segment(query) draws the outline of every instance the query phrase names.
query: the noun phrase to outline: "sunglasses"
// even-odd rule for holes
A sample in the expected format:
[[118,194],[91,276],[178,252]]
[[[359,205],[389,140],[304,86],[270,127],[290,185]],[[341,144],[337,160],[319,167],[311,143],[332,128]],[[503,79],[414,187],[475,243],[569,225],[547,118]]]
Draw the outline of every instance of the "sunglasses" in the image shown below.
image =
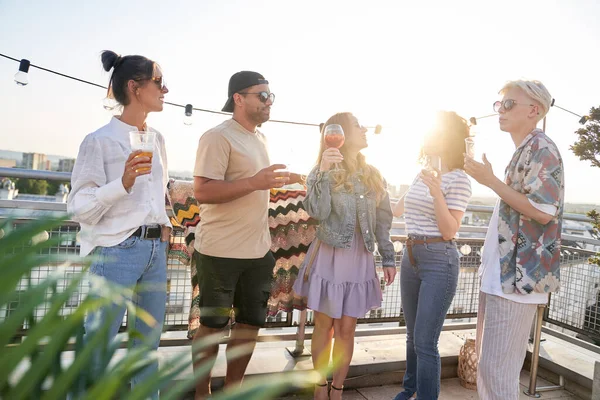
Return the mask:
[[273,103],[274,103],[275,98],[275,94],[273,93],[269,93],[265,91],[260,91],[262,92],[239,92],[239,94],[245,94],[243,95],[250,94],[254,94],[258,95],[260,101],[264,103],[265,103],[270,100],[272,104]]
[[506,99],[506,100],[494,102],[493,107],[494,111],[497,112],[502,108],[506,111],[510,111],[515,105],[534,106],[536,105],[532,104],[528,104],[518,103],[515,100],[511,99]]
[[162,91],[167,89],[166,83],[165,82],[162,75],[158,77],[154,77],[150,78],[140,79],[134,80],[138,82],[141,81],[151,81],[156,84],[160,91],[161,90]]
[[167,89],[166,83],[162,76],[158,77],[153,77],[152,76],[151,81],[155,83],[160,90],[162,91]]

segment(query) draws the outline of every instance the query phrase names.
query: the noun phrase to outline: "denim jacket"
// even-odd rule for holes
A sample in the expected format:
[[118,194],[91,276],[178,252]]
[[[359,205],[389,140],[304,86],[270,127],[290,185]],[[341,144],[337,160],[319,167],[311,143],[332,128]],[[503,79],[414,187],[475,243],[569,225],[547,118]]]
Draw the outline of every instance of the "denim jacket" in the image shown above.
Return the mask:
[[374,251],[376,241],[382,258],[382,266],[387,267],[395,267],[395,252],[390,237],[393,215],[387,190],[378,205],[375,193],[367,193],[367,188],[362,182],[362,174],[358,172],[349,177],[353,186],[353,190],[349,190],[343,186],[333,189],[334,182],[330,177],[331,172],[320,172],[317,167],[312,170],[307,179],[307,195],[305,200],[306,210],[310,216],[319,221],[317,229],[317,238],[328,245],[338,248],[350,248],[356,228],[357,219],[363,237],[366,249],[370,252]]

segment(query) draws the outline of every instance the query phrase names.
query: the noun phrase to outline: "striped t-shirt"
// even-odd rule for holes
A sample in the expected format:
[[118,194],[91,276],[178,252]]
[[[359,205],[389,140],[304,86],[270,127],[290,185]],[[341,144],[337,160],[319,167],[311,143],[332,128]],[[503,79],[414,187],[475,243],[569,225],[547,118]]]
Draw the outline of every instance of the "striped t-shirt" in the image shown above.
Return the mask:
[[[405,217],[407,233],[414,235],[421,235],[441,237],[442,235],[439,230],[435,216],[433,201],[428,188],[419,176],[411,186],[405,197]],[[442,179],[441,188],[447,205],[450,210],[454,210],[465,211],[471,196],[471,184],[469,178],[463,170],[457,169],[442,175]]]

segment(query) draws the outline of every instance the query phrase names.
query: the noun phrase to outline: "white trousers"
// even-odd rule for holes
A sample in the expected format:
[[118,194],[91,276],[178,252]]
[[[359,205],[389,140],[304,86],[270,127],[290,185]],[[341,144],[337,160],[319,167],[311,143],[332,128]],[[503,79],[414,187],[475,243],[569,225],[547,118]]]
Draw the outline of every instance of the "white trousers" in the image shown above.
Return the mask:
[[519,400],[519,379],[527,349],[529,334],[537,308],[537,304],[526,304],[514,302],[500,297],[480,292],[477,325],[476,347],[479,359],[477,377],[477,390],[481,400]]

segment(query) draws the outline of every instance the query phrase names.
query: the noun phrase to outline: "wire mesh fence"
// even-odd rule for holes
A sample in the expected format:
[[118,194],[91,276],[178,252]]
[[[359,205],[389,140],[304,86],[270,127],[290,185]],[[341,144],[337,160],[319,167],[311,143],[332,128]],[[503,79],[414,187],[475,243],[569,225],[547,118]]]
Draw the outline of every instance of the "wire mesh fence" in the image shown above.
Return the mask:
[[[569,247],[563,247],[561,254],[561,291],[551,297],[550,306],[546,313],[545,320],[550,323],[582,334],[600,342],[600,267],[589,262],[589,257],[597,253],[592,251]],[[18,309],[28,287],[38,285],[51,274],[59,274],[58,291],[64,290],[72,279],[84,270],[86,261],[83,257],[67,264],[60,258],[79,254],[79,244],[77,238],[78,224],[70,222],[66,222],[46,233],[48,238],[59,238],[58,245],[45,250],[43,255],[54,255],[56,260],[45,263],[34,269],[28,279],[24,279],[19,283],[14,298],[0,309],[0,322],[8,315]],[[461,252],[460,269],[457,291],[449,310],[447,319],[473,318],[477,315],[480,280],[477,272],[481,259],[483,239],[466,238],[457,240],[457,246]],[[165,330],[188,330],[188,313],[191,305],[192,291],[190,280],[190,266],[183,264],[177,257],[168,257],[167,299],[165,318]],[[396,322],[403,326],[404,320],[400,295],[400,282],[399,275],[392,285],[386,286],[381,265],[381,257],[376,255],[376,270],[379,278],[383,296],[382,307],[369,311],[363,318],[359,319],[359,323]],[[88,293],[89,283],[85,278],[70,299],[66,303],[61,311],[65,316],[74,311]],[[266,327],[293,326],[297,321],[297,313],[281,312],[275,316],[268,317]],[[398,270],[404,250],[405,237],[396,236],[392,239],[397,242],[396,265]],[[46,304],[36,309],[35,318],[41,319],[50,305]],[[182,232],[176,230],[171,240],[183,242],[184,238]],[[13,222],[17,228],[24,220]],[[28,328],[25,321],[22,327],[23,333]],[[126,327],[126,315],[123,320],[122,330]]]
[[565,328],[588,337],[595,341],[600,343],[600,266],[589,262],[590,257],[596,255],[596,252],[577,248],[563,247],[561,251],[561,266],[560,273],[561,287],[560,291],[551,295],[549,305],[545,313],[545,321],[559,327]]

